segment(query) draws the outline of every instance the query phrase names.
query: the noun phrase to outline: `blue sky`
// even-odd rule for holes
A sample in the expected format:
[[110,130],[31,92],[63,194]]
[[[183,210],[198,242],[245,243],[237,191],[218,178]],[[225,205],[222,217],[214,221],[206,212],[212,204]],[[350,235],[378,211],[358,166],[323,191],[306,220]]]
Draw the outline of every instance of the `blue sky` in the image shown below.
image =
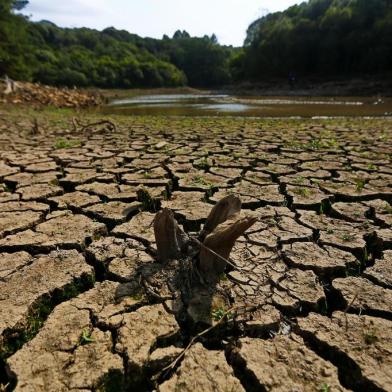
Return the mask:
[[109,0],[63,0],[59,1],[51,0],[31,0],[24,13],[31,16],[32,20],[49,20],[63,27],[87,27],[101,29],[110,26],[130,31],[144,37],[146,36],[160,38],[165,34],[171,36],[177,29],[186,30],[193,36],[216,33],[220,43],[238,46],[242,45],[247,28],[251,22],[268,12],[282,10],[301,1],[285,0]]

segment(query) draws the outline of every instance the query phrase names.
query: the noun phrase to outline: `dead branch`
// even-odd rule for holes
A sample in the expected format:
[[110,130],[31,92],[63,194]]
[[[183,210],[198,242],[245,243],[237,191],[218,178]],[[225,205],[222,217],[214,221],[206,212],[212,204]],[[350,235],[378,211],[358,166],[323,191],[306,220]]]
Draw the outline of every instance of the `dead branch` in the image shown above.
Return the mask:
[[227,220],[232,216],[239,213],[241,209],[242,204],[240,199],[233,195],[229,195],[224,198],[217,203],[212,209],[207,219],[202,232],[201,235],[202,240],[210,233],[215,230],[216,227]]
[[10,385],[8,382],[7,384],[3,385],[5,384],[0,384],[0,392],[6,392],[8,389]]
[[213,250],[209,248],[204,244],[197,239],[193,237],[190,237],[190,239],[196,243],[199,247],[204,249],[205,251],[210,253],[217,258],[224,262],[228,265],[230,265],[233,269],[241,272],[248,273],[249,271],[239,267],[235,264],[229,258],[225,258],[217,253]]
[[169,260],[177,258],[180,256],[182,248],[187,237],[185,233],[180,228],[176,220],[172,211],[166,208],[157,213],[154,220],[154,231],[157,247],[158,258],[160,262],[165,263]]
[[115,131],[117,130],[116,126],[112,121],[108,120],[103,120],[86,124],[82,124],[81,121],[74,117],[72,119],[73,131],[76,133],[82,133],[87,131],[94,127],[101,126],[105,126],[103,130],[111,131]]
[[181,360],[194,344],[196,341],[198,339],[205,335],[215,328],[219,326],[226,318],[228,315],[244,306],[234,306],[225,312],[222,316],[217,322],[193,337],[188,344],[178,356],[167,366],[161,370],[158,374],[153,377],[153,381],[156,382],[160,377],[165,375],[171,370],[175,368],[179,361]]
[[[213,232],[206,237],[203,243],[205,246],[200,250],[199,267],[200,271],[208,281],[215,281],[225,270],[227,263],[223,261],[228,259],[236,240],[248,230],[252,225],[256,223],[257,218],[253,217],[241,217],[236,214],[223,223],[217,226]],[[222,257],[217,257],[208,250],[211,250]]]
[[345,323],[345,329],[347,332],[348,328],[348,322],[347,313],[353,305],[358,297],[359,296],[359,292],[357,292],[352,300],[348,305],[344,311]]

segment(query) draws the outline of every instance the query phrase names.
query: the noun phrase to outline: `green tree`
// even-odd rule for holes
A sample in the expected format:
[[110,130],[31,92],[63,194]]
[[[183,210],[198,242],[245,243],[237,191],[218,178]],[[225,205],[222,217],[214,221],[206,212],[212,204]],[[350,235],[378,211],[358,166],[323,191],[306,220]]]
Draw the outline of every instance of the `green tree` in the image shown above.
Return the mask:
[[27,22],[24,17],[15,14],[14,11],[22,9],[28,2],[24,1],[0,0],[0,75],[7,74],[11,77],[17,79],[29,79],[32,73],[31,69],[27,64],[31,58],[30,54],[33,49],[28,46],[27,26]]
[[233,74],[244,79],[264,79],[272,76],[286,77],[291,70],[306,76],[313,75],[321,77],[332,77],[376,73],[392,73],[391,17],[392,5],[391,0],[309,0],[284,11],[267,15],[254,22],[249,26],[243,55],[232,60],[232,70]]

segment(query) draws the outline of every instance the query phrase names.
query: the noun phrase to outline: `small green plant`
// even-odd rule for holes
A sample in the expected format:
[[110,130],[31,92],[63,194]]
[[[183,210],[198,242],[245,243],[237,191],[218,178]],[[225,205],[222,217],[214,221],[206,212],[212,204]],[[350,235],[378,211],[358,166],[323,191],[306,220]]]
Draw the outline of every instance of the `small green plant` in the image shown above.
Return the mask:
[[212,311],[211,315],[214,321],[220,321],[226,314],[226,310],[224,308],[220,307]]
[[97,241],[99,241],[102,237],[102,235],[98,233],[94,233],[96,234],[93,234],[92,238],[94,242]]
[[143,295],[142,291],[137,291],[139,292],[136,292],[132,295],[131,296],[132,299],[136,301],[139,301],[143,299]]
[[51,180],[49,184],[52,186],[57,186],[59,185],[59,181],[56,177],[56,179]]
[[324,215],[330,206],[329,202],[325,200],[323,200],[320,205],[319,213],[320,215]]
[[292,191],[296,194],[305,198],[309,197],[311,193],[309,189],[307,188],[296,188]]
[[330,137],[330,135],[324,135],[327,137],[323,138],[315,138],[304,144],[300,145],[301,148],[309,149],[314,150],[318,150],[331,148],[338,148],[339,144],[335,138]]
[[356,179],[356,190],[358,193],[362,192],[362,191],[364,188],[366,184],[366,181],[362,179]]
[[194,163],[194,167],[195,167],[202,170],[208,170],[210,167],[210,165],[207,158],[205,156],[204,158],[199,160],[195,162]]
[[224,282],[227,281],[228,281],[228,277],[227,277],[226,273],[223,272],[219,277],[219,280]]
[[12,189],[6,184],[3,184],[3,188],[4,192],[12,193]]
[[84,345],[95,342],[94,338],[92,338],[92,335],[90,331],[86,329],[85,328],[82,332],[80,339],[80,344],[83,345]]
[[308,146],[307,147],[311,149],[316,149],[314,150],[320,149],[324,147],[324,144],[322,140],[320,139],[312,139],[308,144]]
[[320,387],[319,391],[322,392],[331,392],[331,388],[327,383],[323,383]]
[[343,167],[344,169],[348,171],[352,171],[353,170],[350,164],[345,164]]
[[223,308],[219,308],[213,311],[212,312],[212,318],[215,320],[213,321],[218,321],[223,318],[225,314],[225,310]]
[[387,204],[384,208],[384,212],[387,214],[392,214],[392,206],[388,205]]
[[363,338],[366,344],[369,345],[375,344],[378,340],[378,338],[375,333],[376,332],[370,331],[365,333],[364,332]]
[[212,187],[214,185],[206,180],[206,179],[199,175],[194,175],[191,180],[193,184],[198,185],[200,185]]
[[381,135],[380,133],[379,140],[383,140],[387,139],[387,134],[383,133]]
[[367,229],[371,226],[371,222],[367,220],[366,220],[362,223],[362,227],[366,229]]
[[298,184],[303,184],[305,180],[305,177],[301,176],[298,176],[294,178],[294,182]]
[[373,164],[369,164],[368,167],[369,170],[377,170],[377,167]]
[[79,140],[69,140],[62,138],[58,139],[57,139],[53,147],[56,149],[66,149],[78,147],[82,144],[81,143]]
[[345,233],[347,234],[343,234],[342,239],[345,242],[350,242],[354,240],[355,236],[351,234]]
[[27,342],[33,339],[39,331],[53,308],[53,307],[49,299],[45,298],[39,303],[35,307],[27,318],[27,322],[23,331],[17,332],[9,339],[5,341],[0,351],[0,365],[3,358],[7,357],[12,354],[18,350]]
[[334,233],[334,230],[330,228],[329,227],[326,231],[326,233],[330,235]]

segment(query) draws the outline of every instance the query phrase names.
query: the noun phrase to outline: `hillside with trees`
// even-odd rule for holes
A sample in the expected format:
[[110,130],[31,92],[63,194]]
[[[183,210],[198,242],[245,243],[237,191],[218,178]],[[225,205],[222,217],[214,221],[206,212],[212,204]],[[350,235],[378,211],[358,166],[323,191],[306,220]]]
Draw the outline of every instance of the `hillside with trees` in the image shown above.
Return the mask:
[[23,0],[0,0],[0,76],[6,74],[15,79],[41,82],[49,85],[112,88],[155,87],[171,87],[187,85],[198,87],[214,87],[245,81],[262,81],[272,77],[286,79],[290,73],[303,77],[336,78],[348,78],[366,75],[386,75],[392,72],[392,4],[390,0],[313,0],[291,7],[285,11],[266,15],[250,25],[243,48],[236,48],[219,45],[216,36],[192,37],[185,31],[178,30],[170,39],[166,34],[162,39],[143,38],[124,30],[117,30],[113,26],[101,31],[85,28],[61,28],[48,21],[32,22],[18,13],[29,1]]
[[216,86],[230,82],[229,60],[232,48],[219,45],[215,36],[192,37],[185,31],[177,31],[172,38],[164,36],[162,40],[140,37],[123,30],[117,30],[111,27],[101,31],[85,28],[61,28],[48,21],[34,23],[17,13],[28,1],[0,0],[0,75],[8,74],[12,78],[39,82],[52,85],[69,86],[95,86],[105,88],[158,87],[170,87],[187,85],[198,86]]
[[269,14],[256,21],[249,27],[242,54],[235,59],[234,66],[237,79],[245,79],[262,80],[271,76],[285,77],[291,72],[306,76],[333,77],[352,77],[363,75],[385,74],[392,72],[392,2],[388,0],[311,0],[298,5],[293,6],[283,12]]

